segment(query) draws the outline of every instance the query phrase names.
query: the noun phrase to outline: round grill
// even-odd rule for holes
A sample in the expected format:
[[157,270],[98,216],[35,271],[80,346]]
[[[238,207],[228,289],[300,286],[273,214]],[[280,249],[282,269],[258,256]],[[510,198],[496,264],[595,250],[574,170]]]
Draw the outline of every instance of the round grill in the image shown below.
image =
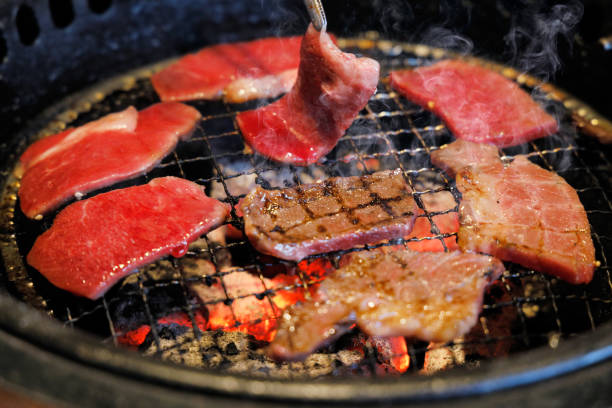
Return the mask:
[[[23,260],[38,235],[51,226],[55,213],[38,222],[26,219],[19,209],[16,194],[19,182],[12,162],[4,169],[9,176],[1,198],[8,215],[2,230],[2,251],[11,288],[24,301],[43,310],[66,326],[94,334],[103,343],[138,350],[141,354],[200,369],[271,379],[297,379],[329,377],[386,377],[435,375],[444,370],[478,370],[482,362],[536,348],[548,348],[552,354],[561,341],[598,328],[612,317],[612,283],[608,261],[612,244],[608,229],[612,213],[612,167],[603,147],[597,140],[576,131],[572,116],[589,117],[580,103],[548,85],[509,69],[473,59],[513,78],[560,120],[560,131],[555,135],[503,151],[505,158],[524,153],[537,164],[562,176],[578,193],[590,220],[597,259],[601,262],[590,285],[575,286],[507,262],[504,275],[488,289],[479,323],[469,334],[448,344],[425,343],[402,337],[386,339],[365,336],[355,328],[332,345],[319,350],[303,362],[282,363],[269,360],[263,350],[275,333],[276,321],[282,309],[308,296],[334,267],[344,252],[313,256],[297,264],[259,255],[239,232],[243,224],[234,211],[226,229],[231,234],[210,233],[194,243],[184,257],[159,260],[122,281],[97,302],[79,298],[52,286]],[[438,118],[398,95],[384,78],[375,94],[328,157],[309,167],[295,167],[272,162],[246,148],[235,122],[236,113],[269,101],[232,105],[219,101],[189,102],[204,115],[193,137],[181,144],[152,171],[112,188],[145,183],[156,177],[172,175],[189,179],[206,187],[207,194],[234,205],[256,184],[268,188],[288,187],[330,177],[360,175],[386,169],[401,168],[406,174],[429,231],[422,236],[380,244],[425,245],[447,250],[456,234],[447,232],[443,221],[456,212],[460,196],[451,180],[431,164],[430,153],[455,139]],[[152,69],[148,68],[114,79],[57,107],[58,115],[30,139],[57,132],[66,126],[76,126],[131,105],[142,109],[158,100],[147,78]],[[338,40],[343,49],[380,60],[383,77],[391,70],[425,65],[450,55],[442,50],[366,38]],[[453,204],[442,209],[429,205],[445,194]]]

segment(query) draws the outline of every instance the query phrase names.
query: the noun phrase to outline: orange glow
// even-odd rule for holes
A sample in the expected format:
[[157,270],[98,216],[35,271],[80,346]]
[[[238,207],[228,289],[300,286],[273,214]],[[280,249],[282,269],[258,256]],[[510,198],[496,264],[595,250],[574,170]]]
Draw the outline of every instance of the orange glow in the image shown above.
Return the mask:
[[[317,259],[313,261],[301,261],[294,270],[288,270],[282,264],[265,272],[264,275],[274,273],[275,277],[262,279],[258,276],[244,271],[229,272],[222,277],[228,295],[233,299],[231,306],[219,300],[226,296],[220,280],[210,286],[199,285],[193,290],[203,301],[202,311],[194,310],[194,321],[200,330],[222,330],[228,332],[238,331],[252,336],[261,341],[271,342],[276,333],[277,319],[283,310],[305,299],[305,294],[302,279],[306,280],[310,290],[314,290],[316,283],[321,281],[333,268],[328,259]],[[143,325],[118,337],[118,343],[131,347],[137,347],[144,342],[150,331],[150,325]],[[158,319],[157,324],[176,324],[187,327],[192,327],[192,321],[186,313],[179,312]],[[270,296],[262,295],[265,289],[270,290]]]
[[[434,216],[433,220],[441,233],[456,233],[459,228],[458,214],[454,211],[449,213]],[[440,252],[445,251],[440,240],[441,239],[425,239],[421,241],[408,242],[407,247],[413,250],[423,252]],[[431,224],[426,217],[417,217],[412,232],[406,239],[414,238],[418,239],[437,236],[431,232]],[[458,247],[455,236],[444,238],[445,244],[449,250],[456,250]],[[422,215],[422,210],[419,211]]]
[[379,356],[383,361],[383,362],[388,364],[398,373],[403,373],[410,367],[410,359],[406,341],[404,337],[372,337],[371,340],[373,344],[376,348]]
[[408,352],[406,341],[404,337],[393,337],[386,340],[390,342],[390,348],[392,352],[392,356],[390,360],[391,364],[398,372],[403,373],[409,368],[410,364],[410,358]]

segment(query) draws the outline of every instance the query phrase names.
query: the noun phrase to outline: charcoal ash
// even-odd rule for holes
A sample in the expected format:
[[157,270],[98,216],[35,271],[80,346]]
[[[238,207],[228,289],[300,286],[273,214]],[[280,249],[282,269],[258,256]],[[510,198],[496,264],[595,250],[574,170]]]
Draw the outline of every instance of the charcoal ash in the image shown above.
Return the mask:
[[239,332],[207,331],[197,333],[187,327],[174,324],[162,325],[158,330],[159,336],[159,350],[155,341],[155,337],[151,332],[141,347],[142,354],[149,357],[154,356],[168,362],[203,369],[217,369],[234,374],[246,374],[260,377],[285,378],[314,378],[334,374],[344,374],[360,372],[360,364],[363,359],[363,354],[356,350],[342,350],[332,353],[314,353],[301,362],[278,362],[267,357],[263,343],[246,334]]

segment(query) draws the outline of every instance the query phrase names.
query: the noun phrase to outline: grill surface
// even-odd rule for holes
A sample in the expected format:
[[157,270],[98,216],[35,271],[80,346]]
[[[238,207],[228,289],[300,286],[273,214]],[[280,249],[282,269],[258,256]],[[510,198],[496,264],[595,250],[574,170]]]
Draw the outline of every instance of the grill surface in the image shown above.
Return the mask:
[[[571,122],[571,104],[548,87],[506,68],[503,73],[519,82],[560,119],[561,127],[558,134],[517,147],[502,150],[508,159],[517,154],[526,154],[537,164],[561,175],[577,190],[591,223],[597,258],[601,263],[591,284],[577,287],[507,262],[507,271],[488,291],[479,323],[469,335],[448,344],[430,344],[399,338],[389,341],[365,337],[356,330],[301,363],[276,363],[265,359],[262,349],[273,334],[274,322],[283,307],[308,294],[345,252],[312,257],[297,264],[259,255],[244,238],[224,241],[212,233],[193,244],[184,258],[160,260],[125,280],[97,302],[80,299],[55,288],[22,261],[38,235],[52,224],[53,214],[40,222],[27,220],[19,210],[16,195],[18,179],[10,181],[1,198],[8,214],[2,250],[15,294],[29,304],[42,309],[67,326],[82,329],[98,336],[102,342],[139,349],[144,355],[156,355],[175,363],[267,378],[342,376],[428,375],[451,368],[476,369],[480,362],[538,347],[554,349],[565,339],[597,328],[612,317],[612,283],[608,261],[612,241],[608,229],[612,213],[612,168],[604,147],[594,139],[577,133]],[[443,246],[454,235],[441,233],[436,217],[458,209],[431,212],[425,203],[436,194],[450,192],[458,204],[459,195],[445,175],[430,164],[429,153],[454,139],[439,119],[399,96],[384,80],[377,92],[336,147],[322,162],[305,168],[281,165],[246,150],[234,119],[236,112],[254,107],[263,101],[240,105],[206,101],[190,103],[201,111],[204,118],[192,139],[182,143],[152,171],[120,186],[139,184],[160,176],[172,175],[190,179],[206,187],[208,194],[234,205],[255,183],[268,188],[291,186],[327,177],[357,175],[401,167],[413,187],[415,198],[429,223],[433,237]],[[54,133],[66,125],[78,125],[134,104],[139,110],[157,101],[144,69],[133,76],[123,77],[74,101],[74,109],[63,112],[40,133]],[[447,55],[441,50],[368,39],[338,41],[347,50],[371,56],[381,62],[383,76],[391,69],[420,66]],[[232,212],[231,226],[242,228],[241,220]]]

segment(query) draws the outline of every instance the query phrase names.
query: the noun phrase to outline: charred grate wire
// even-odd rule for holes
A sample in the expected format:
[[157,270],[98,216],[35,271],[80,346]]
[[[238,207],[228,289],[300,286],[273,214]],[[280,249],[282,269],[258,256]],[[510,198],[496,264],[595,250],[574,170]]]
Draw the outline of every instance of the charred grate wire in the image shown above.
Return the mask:
[[[569,114],[561,103],[543,98],[536,90],[530,89],[550,110],[561,113],[561,129],[558,134],[514,148],[503,149],[505,160],[522,153],[541,166],[562,175],[577,191],[589,215],[599,267],[591,284],[577,287],[506,262],[507,272],[488,290],[479,323],[468,335],[447,344],[430,344],[406,339],[406,352],[386,351],[378,339],[367,337],[354,330],[303,363],[276,363],[266,360],[261,351],[266,341],[236,332],[247,327],[271,327],[285,305],[283,294],[308,296],[342,254],[362,249],[313,256],[299,263],[278,260],[258,254],[243,237],[222,242],[211,233],[196,242],[182,259],[162,259],[127,278],[96,302],[80,299],[53,287],[29,267],[26,280],[12,282],[17,286],[30,283],[50,313],[70,327],[80,328],[101,336],[103,341],[122,346],[128,334],[140,338],[134,344],[146,355],[158,355],[178,363],[242,374],[279,378],[358,375],[429,374],[455,366],[476,367],[480,361],[544,345],[554,349],[561,339],[593,329],[612,318],[612,282],[608,260],[612,246],[612,236],[606,228],[612,215],[612,164],[598,143],[584,136],[575,137]],[[400,168],[431,231],[432,237],[393,241],[385,245],[429,240],[444,247],[456,234],[443,232],[440,216],[458,211],[459,193],[445,174],[431,165],[430,153],[454,139],[440,119],[399,96],[384,79],[373,97],[331,154],[319,163],[303,168],[273,162],[246,149],[234,119],[237,112],[251,108],[262,101],[232,106],[219,101],[189,103],[201,111],[203,118],[191,140],[183,142],[157,167],[136,180],[124,182],[120,186],[144,183],[155,177],[171,175],[186,178],[205,186],[208,194],[235,206],[253,184],[272,189],[293,186],[328,177],[370,174],[379,170]],[[140,109],[158,100],[147,80],[138,80],[131,89],[112,92],[72,122],[77,125],[133,104]],[[360,41],[345,41],[345,45],[358,46],[348,50],[378,58],[385,74],[393,68],[421,66],[445,55],[393,47],[359,47]],[[42,224],[29,221],[16,209],[15,230],[20,252],[25,255],[40,232],[49,227],[53,217],[46,217]],[[452,195],[454,205],[442,210],[431,210],[426,200],[443,191]],[[239,276],[249,278],[250,291],[235,287],[233,279]],[[243,224],[233,209],[228,225],[240,229]],[[261,312],[247,319],[244,306],[259,308]],[[410,362],[409,368],[396,369],[406,355]],[[221,316],[221,324],[210,324]],[[198,287],[205,295],[196,297]]]

